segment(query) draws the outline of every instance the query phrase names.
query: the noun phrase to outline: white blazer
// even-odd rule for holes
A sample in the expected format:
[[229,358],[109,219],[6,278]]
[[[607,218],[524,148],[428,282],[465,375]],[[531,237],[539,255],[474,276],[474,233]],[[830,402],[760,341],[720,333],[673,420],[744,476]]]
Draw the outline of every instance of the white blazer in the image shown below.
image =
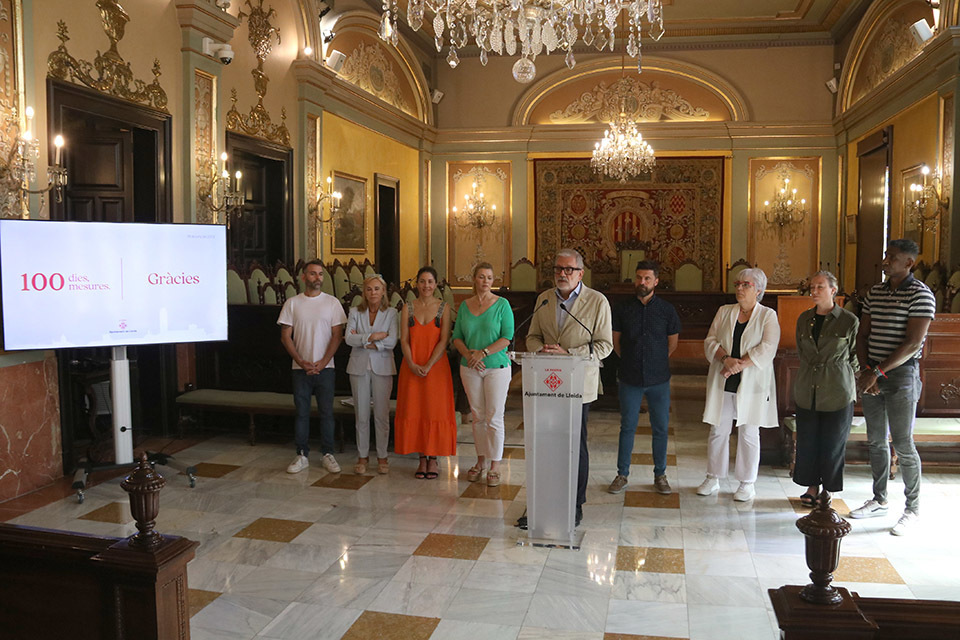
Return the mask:
[[[378,375],[396,375],[396,367],[394,349],[398,341],[398,315],[396,309],[392,308],[379,311],[372,326],[370,325],[368,312],[350,308],[345,337],[346,343],[352,347],[347,369],[348,374],[361,375],[369,370]],[[370,333],[387,332],[388,336],[381,340],[373,342],[377,349],[367,349]]]
[[[743,369],[737,395],[737,423],[766,427],[778,426],[775,379],[773,362],[779,345],[780,329],[776,311],[758,303],[741,336],[740,354],[749,356],[754,365]],[[739,304],[721,306],[714,319],[704,342],[705,355],[710,364],[707,381],[706,400],[703,422],[713,425],[719,424],[723,400],[724,387],[723,366],[714,357],[721,345],[727,353],[731,352],[735,327],[739,312]]]

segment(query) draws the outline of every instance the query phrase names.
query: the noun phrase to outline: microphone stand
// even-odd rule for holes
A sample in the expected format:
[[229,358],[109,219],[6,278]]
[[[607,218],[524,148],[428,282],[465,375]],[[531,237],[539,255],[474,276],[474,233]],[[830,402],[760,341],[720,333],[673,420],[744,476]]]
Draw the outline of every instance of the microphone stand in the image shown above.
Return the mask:
[[587,331],[590,337],[590,340],[588,344],[589,348],[589,352],[591,356],[593,356],[594,350],[593,339],[594,333],[589,328],[567,309],[566,304],[560,301],[559,305],[561,309],[565,312],[573,319],[583,328]]
[[528,317],[515,327],[514,336],[510,341],[509,350],[514,352],[514,347],[516,334],[518,330],[531,321],[534,316],[541,309],[548,304],[548,300],[544,299],[535,309]]

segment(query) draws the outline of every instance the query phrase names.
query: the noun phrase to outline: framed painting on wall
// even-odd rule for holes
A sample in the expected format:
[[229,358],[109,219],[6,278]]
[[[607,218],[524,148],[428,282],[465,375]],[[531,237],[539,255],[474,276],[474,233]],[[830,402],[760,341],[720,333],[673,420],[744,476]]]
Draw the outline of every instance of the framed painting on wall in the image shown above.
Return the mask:
[[473,286],[472,274],[475,264],[488,261],[494,268],[494,287],[510,286],[511,246],[512,163],[503,161],[465,161],[447,163],[447,271],[446,278],[454,289],[465,290]]
[[919,164],[901,170],[902,231],[902,237],[912,240],[919,246],[921,254],[923,253],[923,245],[924,235],[922,226],[918,222],[917,218],[910,215],[914,198],[910,188],[912,184],[924,185],[924,178],[922,171],[923,164]]
[[334,171],[334,191],[341,193],[341,201],[340,208],[336,215],[336,220],[333,230],[332,253],[353,253],[362,254],[367,252],[367,182],[366,178]]
[[857,240],[857,215],[847,215],[845,218],[845,228],[846,244],[856,244]]

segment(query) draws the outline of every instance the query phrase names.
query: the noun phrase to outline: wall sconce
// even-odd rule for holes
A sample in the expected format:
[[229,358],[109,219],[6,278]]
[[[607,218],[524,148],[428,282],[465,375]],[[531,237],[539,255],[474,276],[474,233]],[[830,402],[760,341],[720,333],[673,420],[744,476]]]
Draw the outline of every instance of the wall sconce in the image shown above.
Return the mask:
[[[326,190],[323,189],[322,183],[317,182],[315,187],[316,193],[314,201],[308,205],[308,212],[315,217],[319,224],[325,224],[333,221],[340,208],[342,196],[340,192],[334,191],[332,186],[333,180],[331,176],[326,177]],[[329,217],[324,219],[322,209],[324,202],[328,202],[328,207]]]
[[47,182],[46,186],[31,190],[31,184],[37,180],[37,164],[40,154],[40,142],[33,133],[32,124],[34,113],[33,107],[25,108],[26,129],[21,131],[19,122],[12,120],[10,129],[15,133],[13,140],[0,142],[0,151],[9,143],[4,159],[0,164],[0,188],[4,192],[0,202],[0,212],[5,217],[14,213],[18,216],[23,215],[22,204],[23,199],[32,195],[40,195],[40,211],[45,206],[45,194],[52,191],[57,203],[63,202],[63,189],[68,185],[68,177],[66,168],[62,166],[62,152],[65,142],[60,134],[53,139],[56,150],[54,163],[47,168]]
[[224,223],[229,228],[232,217],[240,215],[246,198],[241,188],[242,172],[237,170],[232,177],[227,167],[228,154],[224,151],[220,156],[220,167],[212,156],[205,166],[198,170],[197,180],[198,197],[202,206],[209,215],[212,222],[220,225],[220,214],[223,214]]
[[935,229],[943,212],[949,208],[949,197],[943,194],[943,183],[940,171],[932,172],[928,166],[924,164],[920,169],[924,179],[922,184],[913,183],[910,185],[911,203],[909,214],[911,220],[924,230],[931,230]]
[[781,241],[781,243],[786,235],[786,239],[796,239],[799,235],[801,226],[807,214],[805,198],[797,199],[797,188],[791,188],[789,178],[783,178],[782,187],[774,193],[774,201],[764,201],[763,221],[776,230]]

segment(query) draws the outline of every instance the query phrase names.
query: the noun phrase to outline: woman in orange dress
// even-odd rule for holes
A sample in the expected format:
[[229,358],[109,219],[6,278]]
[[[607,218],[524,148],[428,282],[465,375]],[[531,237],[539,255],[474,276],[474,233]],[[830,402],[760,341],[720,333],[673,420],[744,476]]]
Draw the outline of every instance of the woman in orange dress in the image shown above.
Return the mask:
[[395,427],[395,451],[399,454],[418,452],[421,456],[415,476],[419,479],[436,479],[439,474],[437,456],[450,456],[456,454],[457,429],[454,406],[454,395],[451,371],[446,356],[446,349],[451,333],[450,308],[433,295],[437,285],[437,273],[431,266],[425,266],[418,271],[416,282],[418,298],[402,308],[400,322],[400,342],[404,360],[399,373]]

